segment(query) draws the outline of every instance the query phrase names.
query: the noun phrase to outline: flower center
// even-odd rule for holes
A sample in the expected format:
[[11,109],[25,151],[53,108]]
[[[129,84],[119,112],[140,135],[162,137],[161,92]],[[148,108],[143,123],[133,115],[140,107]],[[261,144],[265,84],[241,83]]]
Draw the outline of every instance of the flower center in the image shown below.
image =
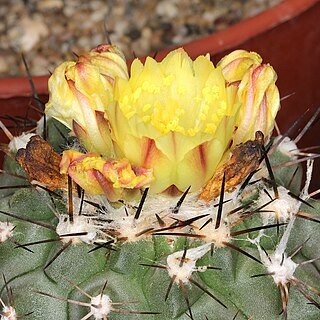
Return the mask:
[[225,81],[220,68],[215,68],[208,58],[202,57],[192,62],[184,52],[177,51],[159,63],[150,58],[147,59],[145,65],[138,61],[133,62],[132,72],[129,80],[118,79],[115,98],[121,111],[126,118],[139,126],[150,124],[161,134],[166,134],[171,131],[180,133],[186,136],[194,136],[199,133],[214,134],[220,122],[228,113],[228,103],[232,89],[225,87]]
[[220,88],[214,85],[205,87],[193,97],[188,97],[188,88],[184,86],[176,86],[176,91],[166,85],[166,78],[162,78],[162,85],[157,86],[149,81],[145,81],[142,86],[136,89],[131,95],[127,95],[119,102],[119,106],[126,118],[129,120],[136,115],[141,119],[143,123],[149,123],[154,127],[162,134],[166,134],[171,131],[178,132],[188,136],[193,136],[200,132],[212,134],[214,133],[222,117],[226,114],[227,104],[225,100],[221,99]]

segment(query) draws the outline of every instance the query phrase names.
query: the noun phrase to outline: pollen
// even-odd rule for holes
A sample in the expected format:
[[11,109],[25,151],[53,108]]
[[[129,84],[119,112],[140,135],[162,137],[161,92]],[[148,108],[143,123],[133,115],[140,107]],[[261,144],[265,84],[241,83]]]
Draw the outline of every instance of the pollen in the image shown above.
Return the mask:
[[217,127],[216,124],[212,123],[208,123],[206,126],[205,131],[206,133],[213,134],[215,131]]
[[207,119],[207,115],[203,113],[199,113],[201,114],[199,116],[200,120],[205,121]]
[[220,102],[220,107],[218,111],[217,112],[219,116],[224,116],[226,113],[227,105],[225,101],[223,100],[221,101]]
[[142,111],[145,112],[146,112],[152,108],[150,107],[152,107],[150,103],[147,104],[146,104],[142,107]]
[[[125,96],[123,101],[120,104],[120,108],[127,119],[130,119],[136,112],[133,108],[131,104],[130,105],[129,100],[127,96]],[[128,99],[125,99],[126,98]]]
[[[215,77],[215,73],[210,73],[207,78],[197,77],[196,73],[190,69],[189,61],[185,52],[181,57],[183,60],[180,67],[176,68],[173,63],[166,61],[163,70],[161,62],[157,64],[162,72],[153,72],[154,69],[146,69],[139,75],[137,79],[132,75],[127,82],[120,84],[127,87],[122,88],[123,95],[119,94],[118,105],[126,119],[130,119],[135,116],[137,123],[145,123],[147,127],[152,126],[158,131],[160,135],[165,135],[171,132],[176,132],[186,136],[192,137],[206,133],[211,135],[215,133],[216,129],[224,116],[229,107],[226,98],[226,93],[225,82],[223,78]],[[181,71],[182,67],[185,76],[183,78],[178,76],[178,70]],[[181,51],[176,53],[181,56]],[[150,127],[150,132],[154,131]]]
[[150,121],[151,117],[152,116],[147,115],[149,116],[143,116],[142,119],[144,123],[145,121],[145,123]]
[[142,85],[142,90],[147,92],[150,93],[157,94],[155,93],[160,93],[160,88],[157,86],[153,84],[148,81],[145,81]]
[[141,88],[137,88],[133,94],[132,97],[133,102],[135,102],[140,98],[142,90]]
[[130,111],[132,112],[128,112],[126,115],[127,118],[129,119],[133,117],[136,113],[135,111]]
[[196,128],[192,128],[188,129],[188,130],[187,132],[189,136],[194,136],[201,130],[199,128],[195,127]]
[[202,92],[205,98],[206,102],[210,104],[214,102],[215,100],[219,99],[220,95],[220,91],[218,86],[213,86],[211,87],[207,87],[203,88]]

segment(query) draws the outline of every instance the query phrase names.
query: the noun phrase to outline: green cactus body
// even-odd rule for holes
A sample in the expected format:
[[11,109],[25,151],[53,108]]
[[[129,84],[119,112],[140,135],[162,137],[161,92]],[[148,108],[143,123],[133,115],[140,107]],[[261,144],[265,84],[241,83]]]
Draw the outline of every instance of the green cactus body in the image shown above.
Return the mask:
[[[113,207],[101,196],[83,197],[88,201],[98,203],[98,208],[87,202],[82,203],[82,211],[79,217],[80,198],[73,196],[73,224],[68,215],[68,204],[66,192],[50,193],[38,187],[1,190],[0,213],[2,233],[7,225],[9,234],[0,244],[1,270],[6,282],[1,285],[1,298],[3,302],[1,320],[16,319],[15,315],[9,316],[13,298],[16,315],[30,314],[25,318],[53,320],[82,319],[94,318],[99,319],[229,319],[281,319],[282,301],[281,297],[291,281],[286,317],[291,320],[319,318],[317,291],[311,287],[319,288],[319,261],[304,263],[320,256],[319,202],[310,199],[306,205],[288,195],[288,187],[294,195],[299,193],[302,172],[295,166],[289,166],[275,172],[278,185],[279,200],[269,201],[267,192],[273,200],[274,191],[268,182],[260,182],[246,187],[240,195],[239,188],[232,193],[225,193],[223,207],[219,198],[209,204],[198,202],[194,193],[187,194],[183,202],[179,204],[179,199],[153,195],[146,196],[144,203],[136,201]],[[3,186],[28,184],[21,179],[3,173],[0,178]],[[63,143],[53,124],[49,123],[49,136],[56,148]],[[269,158],[272,165],[286,162],[291,159],[278,150]],[[22,174],[21,170],[11,159],[7,158],[4,168],[8,173]],[[300,210],[315,221],[294,217]],[[279,210],[278,227],[272,225],[276,224],[275,207]],[[221,214],[220,226],[215,229],[219,210]],[[315,304],[310,304],[304,295],[308,296]],[[291,182],[293,173],[297,168],[295,179]],[[44,239],[44,243],[30,244]],[[259,230],[253,229],[262,226],[267,228]],[[277,284],[283,278],[284,285]],[[240,232],[249,229],[253,232]]]

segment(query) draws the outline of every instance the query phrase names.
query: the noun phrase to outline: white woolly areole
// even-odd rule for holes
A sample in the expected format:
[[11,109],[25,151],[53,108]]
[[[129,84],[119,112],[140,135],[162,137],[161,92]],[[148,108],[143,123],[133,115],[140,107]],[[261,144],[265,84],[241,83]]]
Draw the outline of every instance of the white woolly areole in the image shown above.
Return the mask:
[[[268,220],[273,220],[277,216],[280,221],[287,221],[299,211],[300,206],[300,202],[289,195],[287,189],[281,186],[278,187],[279,198],[275,200],[267,206],[262,209],[269,212],[264,212],[260,214],[265,218],[268,217]],[[265,193],[261,192],[258,202],[258,207],[261,206],[270,201],[270,198]]]
[[95,318],[96,319],[102,319],[106,317],[110,312],[111,310],[112,300],[107,295],[103,294],[102,296],[100,295],[91,298],[91,313]]
[[[295,142],[290,139],[289,137],[285,137],[282,142],[281,142],[277,148],[281,153],[293,159],[295,159],[297,158],[297,154],[299,151],[297,146]],[[275,144],[283,137],[281,136],[277,136],[274,141],[274,145]]]
[[[172,254],[167,257],[167,269],[168,273],[171,278],[175,277],[175,282],[178,283],[182,282],[185,283],[189,282],[189,280],[193,272],[197,270],[196,266],[196,262],[208,252],[211,248],[211,244],[206,244],[196,248],[187,250],[185,258],[181,265],[181,260],[185,251],[179,251]],[[203,271],[205,270],[200,270]]]
[[[137,222],[134,218],[134,216],[126,216],[128,217],[123,217],[118,219],[117,224],[117,230],[120,234],[119,237],[122,238],[122,237],[126,239],[126,241],[131,242],[139,240],[142,238],[138,236],[139,232],[145,230],[144,225],[145,219],[141,219],[141,223]],[[146,226],[148,225],[147,223]]]
[[0,222],[0,243],[4,242],[13,236],[13,230],[15,227],[12,223],[8,222]]
[[87,232],[87,234],[82,236],[73,236],[75,237],[70,236],[63,238],[62,242],[68,243],[71,239],[73,243],[85,242],[85,243],[89,244],[93,242],[97,235],[97,230],[92,222],[87,217],[83,216],[75,215],[73,218],[73,222],[70,222],[68,215],[61,215],[59,218],[59,222],[56,228],[56,231],[59,236],[66,234],[70,234],[77,233]]
[[[178,232],[188,232],[193,229],[198,234],[204,236],[203,240],[210,243],[214,242],[218,246],[222,246],[222,242],[228,242],[230,239],[230,231],[228,225],[239,218],[238,214],[234,214],[229,217],[225,214],[239,205],[236,200],[228,202],[224,204],[220,227],[217,229],[214,228],[218,209],[217,204],[220,199],[215,199],[209,203],[202,201],[198,201],[199,194],[195,193],[189,193],[181,205],[177,208],[180,197],[170,197],[162,195],[151,195],[147,197],[138,218],[134,218],[140,202],[133,202],[123,207],[115,208],[102,204],[107,210],[106,214],[100,217],[107,217],[112,220],[106,227],[116,231],[118,238],[130,242],[137,241],[143,239],[151,239],[152,230],[155,230],[161,234],[161,228],[169,227],[173,223],[178,221],[183,225],[183,222],[194,218],[201,217],[190,224],[180,227],[171,230]],[[208,219],[212,219],[212,223],[199,230]],[[162,226],[159,225],[156,215],[164,222]],[[166,235],[168,241],[175,239],[175,236]],[[147,230],[151,232],[143,233]]]
[[15,309],[11,306],[4,306],[2,311],[1,314],[1,320],[16,320],[18,319],[17,316]]
[[285,285],[290,280],[294,277],[294,273],[298,265],[290,258],[292,257],[287,257],[286,251],[287,245],[295,220],[295,216],[293,216],[289,222],[286,229],[277,246],[276,249],[272,255],[268,256],[266,254],[261,248],[260,245],[257,246],[259,251],[262,263],[265,265],[269,273],[272,274],[274,281],[277,285]]
[[147,197],[143,206],[142,210],[138,219],[134,218],[140,202],[133,202],[126,205],[126,212],[124,207],[116,208],[108,207],[109,212],[107,212],[109,218],[113,220],[109,225],[110,228],[115,230],[119,233],[118,238],[123,238],[130,242],[148,238],[148,234],[140,235],[140,232],[150,228],[158,229],[160,227],[155,215],[156,213],[162,219],[166,226],[168,226],[178,219],[179,220],[183,221],[188,219],[208,212],[208,208],[201,203],[196,201],[196,198],[194,194],[189,194],[186,198],[176,214],[174,209],[179,198],[163,196],[164,195],[151,195]]
[[[146,200],[143,206],[142,212],[140,216],[145,218],[149,216],[153,220],[151,221],[156,221],[155,216],[156,212],[162,219],[170,224],[174,221],[171,217],[184,220],[191,218],[195,216],[200,215],[207,213],[207,205],[205,205],[201,202],[197,200],[200,194],[196,193],[189,193],[177,211],[176,211],[176,205],[180,198],[181,197],[173,197],[161,195],[153,195],[147,196]],[[134,214],[136,210],[132,208],[130,213]],[[133,204],[133,206],[138,206],[139,202]]]
[[310,186],[313,173],[314,159],[309,159],[308,158],[307,163],[306,179],[305,184],[303,190],[301,191],[300,196],[303,200],[306,200],[310,198],[309,193],[308,191]]
[[[220,227],[215,230],[215,223],[218,210],[218,205],[219,199],[214,199],[209,203],[198,200],[200,194],[196,193],[189,193],[177,209],[177,203],[179,203],[180,197],[170,197],[162,195],[153,195],[147,196],[137,220],[135,217],[140,202],[138,201],[127,203],[120,207],[112,207],[104,198],[92,198],[94,202],[99,203],[105,212],[97,216],[99,221],[95,223],[101,228],[105,230],[111,230],[116,236],[116,238],[128,242],[132,242],[142,240],[152,240],[152,231],[161,234],[163,228],[166,237],[168,242],[172,243],[176,236],[170,236],[170,231],[165,230],[175,222],[178,226],[170,230],[177,232],[182,232],[187,233],[194,229],[196,234],[202,235],[204,241],[213,243],[217,246],[223,246],[223,242],[230,242],[230,229],[229,225],[238,220],[240,213],[235,213],[227,217],[228,212],[241,205],[237,198],[234,196],[235,192],[227,195],[233,200],[228,201],[224,204],[221,219]],[[200,229],[209,218],[213,221],[200,230]],[[195,220],[184,226],[184,222],[195,218]],[[157,220],[156,214],[161,221],[161,223]]]
[[230,242],[231,237],[230,236],[230,227],[224,223],[222,221],[220,225],[216,230],[215,226],[215,222],[214,221],[212,222],[207,225],[202,229],[197,231],[197,235],[198,234],[205,236],[205,238],[203,238],[204,241],[212,243],[217,247],[221,247],[225,246],[223,242]]
[[31,137],[35,136],[37,134],[31,133],[22,133],[22,135],[18,136],[13,138],[8,145],[10,152],[15,153],[20,149],[22,148],[26,148],[27,143],[30,141]]
[[269,260],[264,261],[264,262],[267,267],[268,272],[273,274],[272,276],[276,284],[286,284],[289,280],[293,278],[294,273],[298,265],[289,257],[284,253],[282,254],[275,252],[274,255],[270,256],[271,263]]

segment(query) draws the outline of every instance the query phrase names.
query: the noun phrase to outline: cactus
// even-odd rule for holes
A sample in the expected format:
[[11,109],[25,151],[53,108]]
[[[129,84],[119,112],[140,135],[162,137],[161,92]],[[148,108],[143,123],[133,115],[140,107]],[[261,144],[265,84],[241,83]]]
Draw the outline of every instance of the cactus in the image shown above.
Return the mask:
[[[123,55],[115,46],[103,45],[80,57],[77,62],[66,62],[56,69],[49,82],[50,98],[46,108],[47,121],[38,124],[38,133],[45,133],[45,140],[37,134],[11,138],[0,180],[0,222],[1,320],[27,319],[204,319],[309,319],[319,319],[320,202],[311,198],[318,192],[308,193],[315,154],[307,154],[305,174],[299,160],[306,154],[295,145],[302,135],[291,141],[287,135],[270,138],[279,104],[279,94],[275,85],[276,75],[271,66],[263,64],[259,55],[241,50],[236,51],[221,60],[216,69],[204,55],[193,62],[182,49],[172,52],[161,64],[148,57],[145,66],[136,59],[128,76]],[[304,128],[310,128],[319,114],[319,109]],[[195,108],[190,101],[197,101]]]

